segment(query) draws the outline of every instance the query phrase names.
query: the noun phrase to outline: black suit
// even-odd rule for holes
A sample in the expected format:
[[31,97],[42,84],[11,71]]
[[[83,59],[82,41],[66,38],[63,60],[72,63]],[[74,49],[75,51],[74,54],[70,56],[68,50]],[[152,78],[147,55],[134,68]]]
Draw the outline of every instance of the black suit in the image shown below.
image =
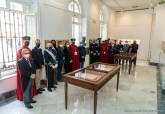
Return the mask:
[[65,59],[64,63],[65,73],[68,73],[72,71],[72,64],[69,62],[72,60],[69,52],[69,47],[68,49],[65,45],[64,50],[64,55]]
[[44,66],[44,58],[42,53],[42,49],[37,47],[34,47],[32,50],[32,57],[34,60],[34,64],[36,65],[36,69],[41,69],[42,67],[43,64]]
[[18,65],[21,76],[21,80],[23,95],[24,102],[25,106],[30,106],[31,101],[32,103],[33,89],[34,83],[34,79],[31,79],[31,75],[34,74],[35,74],[35,68],[33,62],[29,60],[27,60],[24,58],[23,58],[18,61]]
[[23,58],[18,61],[18,65],[21,76],[22,87],[23,93],[25,91],[29,82],[31,78],[31,75],[36,73],[35,72],[35,70],[36,72],[35,67],[32,61],[31,60],[29,65],[28,61],[24,58]]

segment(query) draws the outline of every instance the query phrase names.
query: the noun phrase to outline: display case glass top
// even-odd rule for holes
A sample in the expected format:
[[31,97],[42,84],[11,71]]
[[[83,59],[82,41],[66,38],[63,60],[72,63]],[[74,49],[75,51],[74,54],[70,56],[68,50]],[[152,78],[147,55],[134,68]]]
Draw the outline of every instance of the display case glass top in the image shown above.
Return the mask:
[[99,71],[109,72],[113,71],[117,66],[118,68],[118,65],[109,64],[103,63],[98,62],[98,63],[91,64],[89,67],[86,68],[91,69]]
[[72,76],[76,78],[77,79],[85,80],[92,81],[98,81],[103,78],[106,74],[107,73],[92,70],[86,69],[81,69],[81,70],[71,73],[70,76]]

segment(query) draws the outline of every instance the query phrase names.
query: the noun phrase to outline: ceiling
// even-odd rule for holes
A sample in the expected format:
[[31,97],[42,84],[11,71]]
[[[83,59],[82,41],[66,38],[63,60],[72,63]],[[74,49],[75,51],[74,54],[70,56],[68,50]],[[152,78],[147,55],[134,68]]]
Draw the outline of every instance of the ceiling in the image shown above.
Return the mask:
[[101,0],[111,8],[116,11],[120,11],[131,10],[141,9],[150,8],[155,6],[159,4],[165,3],[165,0]]

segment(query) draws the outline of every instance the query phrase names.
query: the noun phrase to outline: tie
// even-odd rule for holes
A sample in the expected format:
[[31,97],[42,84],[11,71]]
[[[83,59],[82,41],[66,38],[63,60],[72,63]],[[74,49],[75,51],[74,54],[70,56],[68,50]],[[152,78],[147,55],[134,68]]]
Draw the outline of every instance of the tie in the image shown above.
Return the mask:
[[27,61],[30,67],[32,67],[30,61],[28,59]]

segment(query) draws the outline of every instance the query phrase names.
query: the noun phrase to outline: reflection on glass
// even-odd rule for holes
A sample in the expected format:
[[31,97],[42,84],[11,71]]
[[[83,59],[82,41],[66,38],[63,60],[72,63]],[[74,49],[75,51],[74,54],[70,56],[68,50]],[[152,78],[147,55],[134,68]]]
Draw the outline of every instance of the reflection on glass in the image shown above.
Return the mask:
[[91,68],[98,70],[107,71],[108,72],[114,69],[115,66],[113,66],[102,64],[94,64]]
[[101,79],[105,74],[106,73],[100,72],[95,71],[84,69],[82,70],[81,70],[75,73],[71,74],[71,75],[76,77],[77,78],[83,79],[91,81],[97,81]]

